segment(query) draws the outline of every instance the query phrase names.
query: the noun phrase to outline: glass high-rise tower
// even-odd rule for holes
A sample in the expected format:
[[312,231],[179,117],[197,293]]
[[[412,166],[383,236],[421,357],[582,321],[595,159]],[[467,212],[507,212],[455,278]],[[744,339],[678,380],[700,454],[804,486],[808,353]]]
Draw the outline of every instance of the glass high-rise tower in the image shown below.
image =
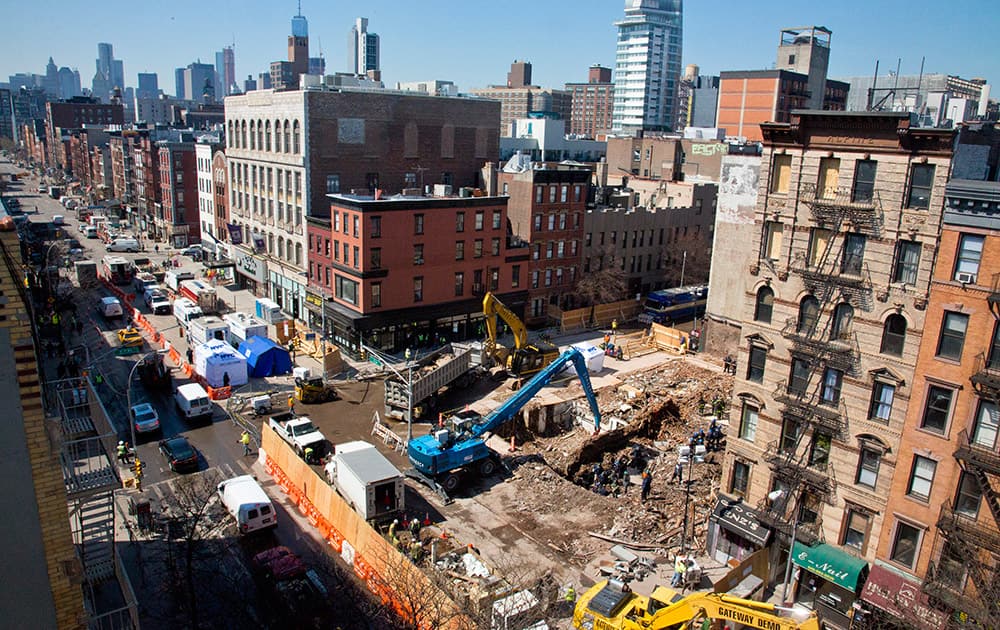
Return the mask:
[[677,87],[681,71],[682,35],[682,0],[625,0],[625,18],[615,23],[618,29],[615,72],[615,85],[612,129],[614,133],[631,134],[639,130],[665,130],[672,129],[676,109]]

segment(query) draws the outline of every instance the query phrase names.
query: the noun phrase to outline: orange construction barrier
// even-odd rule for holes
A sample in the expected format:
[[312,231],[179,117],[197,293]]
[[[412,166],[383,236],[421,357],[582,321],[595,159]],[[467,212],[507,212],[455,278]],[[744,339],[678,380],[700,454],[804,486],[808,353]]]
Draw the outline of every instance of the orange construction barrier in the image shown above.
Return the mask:
[[333,549],[338,553],[342,552],[343,535],[331,524],[329,533],[327,537],[328,542]]

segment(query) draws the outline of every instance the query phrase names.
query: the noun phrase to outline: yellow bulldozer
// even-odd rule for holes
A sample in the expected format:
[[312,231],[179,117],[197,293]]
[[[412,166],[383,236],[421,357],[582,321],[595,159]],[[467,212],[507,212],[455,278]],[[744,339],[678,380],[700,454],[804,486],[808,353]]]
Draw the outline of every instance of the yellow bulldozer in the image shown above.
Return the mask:
[[330,384],[326,383],[322,377],[313,377],[309,378],[295,378],[295,399],[306,404],[319,403],[337,400],[339,395],[334,387]]

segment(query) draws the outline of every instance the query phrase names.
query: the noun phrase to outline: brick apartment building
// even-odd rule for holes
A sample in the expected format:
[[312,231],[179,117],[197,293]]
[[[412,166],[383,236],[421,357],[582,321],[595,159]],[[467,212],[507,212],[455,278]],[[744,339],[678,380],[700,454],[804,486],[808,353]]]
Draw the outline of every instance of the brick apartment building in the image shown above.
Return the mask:
[[409,195],[383,198],[349,195],[330,195],[330,218],[307,217],[309,286],[305,302],[310,326],[324,331],[339,346],[356,357],[360,342],[391,352],[431,345],[437,342],[482,337],[482,297],[490,290],[514,309],[524,309],[528,279],[527,255],[524,249],[508,250],[507,197],[424,197],[413,191]]
[[[776,531],[771,541],[771,582],[781,582],[793,524],[797,534],[793,562],[808,569],[810,561],[826,562],[836,571],[825,578],[804,571],[789,589],[796,601],[822,610],[829,622],[844,628],[871,561],[881,552],[878,535],[888,519],[887,502],[895,471],[910,464],[899,449],[908,402],[924,395],[913,390],[918,349],[926,329],[927,299],[955,137],[952,131],[912,128],[907,114],[863,114],[805,111],[793,113],[790,123],[763,123],[764,144],[747,287],[727,449],[723,463],[722,492],[741,501],[760,524]],[[709,527],[709,551],[717,558],[743,558],[761,546],[719,520]]]
[[531,112],[550,112],[565,120],[570,120],[572,111],[572,93],[567,90],[546,89],[531,83],[531,63],[515,61],[511,65],[506,85],[496,85],[485,88],[469,90],[469,94],[500,103],[499,132],[501,136],[508,137],[512,135],[513,124],[516,120],[527,118]]
[[569,133],[597,138],[611,129],[614,97],[614,84],[611,79],[611,69],[596,65],[589,67],[587,83],[566,83],[565,90],[570,93],[571,111],[567,127]]
[[158,169],[160,189],[160,203],[153,206],[152,221],[157,238],[165,240],[173,247],[184,247],[190,244],[200,242],[201,235],[197,205],[198,198],[195,144],[188,142],[161,141],[156,143],[158,154]]
[[548,304],[571,309],[573,297],[571,290],[581,271],[584,233],[583,217],[587,207],[592,169],[586,167],[547,163],[533,163],[531,168],[513,172],[501,171],[496,175],[501,194],[510,196],[507,210],[513,235],[529,246],[530,258],[526,269],[527,307],[524,313],[524,320],[527,325],[543,325],[547,320]]
[[157,237],[157,230],[155,216],[162,208],[162,190],[159,160],[160,154],[154,137],[147,133],[133,139],[133,157],[132,164],[134,171],[134,184],[138,221],[141,230],[151,239]]
[[67,101],[46,103],[46,118],[45,122],[47,145],[47,166],[72,171],[72,165],[68,162],[63,145],[63,132],[81,128],[88,124],[100,126],[121,125],[124,119],[124,111],[121,103],[103,104],[97,100],[86,97],[75,97]]
[[499,104],[485,100],[429,96],[412,93],[332,91],[315,90],[282,92],[259,90],[226,99],[226,152],[229,165],[229,209],[232,222],[242,226],[244,247],[233,248],[242,283],[277,301],[292,317],[304,318],[306,247],[305,217],[327,215],[330,205],[326,194],[385,191],[386,196],[410,188],[420,188],[439,183],[456,187],[477,187],[480,167],[498,154],[498,132]]
[[228,245],[231,241],[227,225],[229,221],[228,200],[228,182],[227,159],[224,149],[216,149],[212,155],[212,176],[211,180],[212,186],[214,218],[214,233],[217,239],[219,248],[224,256],[231,259],[231,251]]
[[[948,183],[939,251],[931,283],[923,338],[918,355],[888,503],[880,531],[872,533],[879,561],[868,580],[874,585],[864,591],[875,593],[871,615],[918,628],[937,628],[951,611],[967,614],[984,627],[1000,617],[997,599],[1000,540],[1000,503],[997,498],[1000,455],[998,398],[1000,394],[1000,193],[1000,182],[953,179]],[[879,597],[878,592],[899,593],[901,581],[920,595],[913,606],[897,604],[893,597]]]

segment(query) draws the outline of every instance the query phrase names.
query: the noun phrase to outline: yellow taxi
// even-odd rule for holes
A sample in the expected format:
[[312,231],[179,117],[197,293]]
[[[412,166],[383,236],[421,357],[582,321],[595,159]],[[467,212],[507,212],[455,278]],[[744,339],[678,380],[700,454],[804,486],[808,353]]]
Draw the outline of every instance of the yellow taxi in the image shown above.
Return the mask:
[[139,347],[143,345],[144,339],[138,330],[133,327],[124,329],[120,329],[117,334],[122,347]]

